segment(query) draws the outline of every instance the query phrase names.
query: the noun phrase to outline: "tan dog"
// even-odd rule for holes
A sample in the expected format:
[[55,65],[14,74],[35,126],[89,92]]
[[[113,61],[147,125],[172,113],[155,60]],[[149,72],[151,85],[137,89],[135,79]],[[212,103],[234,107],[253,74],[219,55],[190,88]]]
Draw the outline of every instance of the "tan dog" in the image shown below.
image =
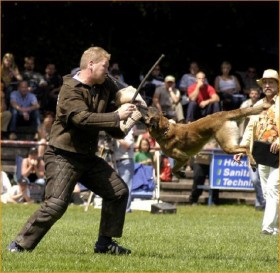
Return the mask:
[[270,104],[266,103],[256,107],[251,107],[229,111],[221,111],[200,119],[189,124],[174,124],[169,122],[157,108],[149,107],[148,110],[142,112],[143,119],[152,137],[154,137],[160,146],[164,154],[176,160],[176,163],[172,170],[174,174],[179,171],[181,167],[185,164],[190,157],[198,153],[211,138],[215,138],[217,142],[225,153],[232,154],[243,153],[247,155],[250,163],[253,168],[256,168],[256,163],[248,147],[238,145],[239,135],[239,130],[237,122],[250,115],[255,115],[260,113],[264,110],[269,108]]

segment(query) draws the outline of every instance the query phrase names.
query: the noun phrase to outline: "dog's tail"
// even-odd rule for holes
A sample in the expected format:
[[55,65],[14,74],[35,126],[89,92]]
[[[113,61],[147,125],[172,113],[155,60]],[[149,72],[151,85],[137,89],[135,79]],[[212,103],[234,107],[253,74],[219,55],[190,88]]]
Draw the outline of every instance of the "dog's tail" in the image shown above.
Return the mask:
[[235,110],[229,111],[232,112],[231,118],[234,119],[232,120],[240,119],[244,118],[248,116],[260,114],[263,111],[268,109],[271,105],[272,104],[267,103],[263,103],[257,106],[253,107],[240,108]]

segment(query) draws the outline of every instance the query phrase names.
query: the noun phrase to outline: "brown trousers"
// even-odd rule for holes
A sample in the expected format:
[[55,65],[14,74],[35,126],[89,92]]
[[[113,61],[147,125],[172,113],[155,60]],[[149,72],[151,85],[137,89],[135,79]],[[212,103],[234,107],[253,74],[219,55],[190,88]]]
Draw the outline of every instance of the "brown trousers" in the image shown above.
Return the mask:
[[37,211],[30,217],[25,225],[16,238],[16,242],[25,249],[30,250],[34,249],[43,237],[57,220],[61,218],[67,209],[75,184],[79,182],[99,196],[103,198],[99,235],[114,237],[121,237],[125,218],[126,207],[128,198],[128,189],[125,183],[111,166],[104,160],[96,156],[89,156],[72,153],[56,149],[52,147],[48,147],[44,156],[44,160],[46,164],[46,180],[45,201]]

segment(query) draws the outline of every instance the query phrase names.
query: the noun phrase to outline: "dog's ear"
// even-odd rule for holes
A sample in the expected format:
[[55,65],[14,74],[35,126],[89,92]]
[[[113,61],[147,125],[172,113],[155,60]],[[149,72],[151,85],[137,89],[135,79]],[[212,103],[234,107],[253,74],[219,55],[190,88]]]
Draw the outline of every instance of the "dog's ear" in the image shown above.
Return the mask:
[[159,123],[157,119],[153,117],[151,119],[150,117],[149,124],[152,128],[157,129],[159,125]]

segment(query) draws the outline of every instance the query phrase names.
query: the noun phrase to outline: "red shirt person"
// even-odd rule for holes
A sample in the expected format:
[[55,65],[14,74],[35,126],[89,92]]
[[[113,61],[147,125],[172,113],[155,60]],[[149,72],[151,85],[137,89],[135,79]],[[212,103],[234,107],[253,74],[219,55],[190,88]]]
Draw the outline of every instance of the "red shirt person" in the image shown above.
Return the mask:
[[188,87],[187,93],[188,92],[189,101],[186,118],[187,122],[191,122],[208,115],[216,112],[220,111],[220,99],[215,90],[213,86],[209,85],[206,81],[205,73],[199,71],[196,75],[196,80],[197,82]]

